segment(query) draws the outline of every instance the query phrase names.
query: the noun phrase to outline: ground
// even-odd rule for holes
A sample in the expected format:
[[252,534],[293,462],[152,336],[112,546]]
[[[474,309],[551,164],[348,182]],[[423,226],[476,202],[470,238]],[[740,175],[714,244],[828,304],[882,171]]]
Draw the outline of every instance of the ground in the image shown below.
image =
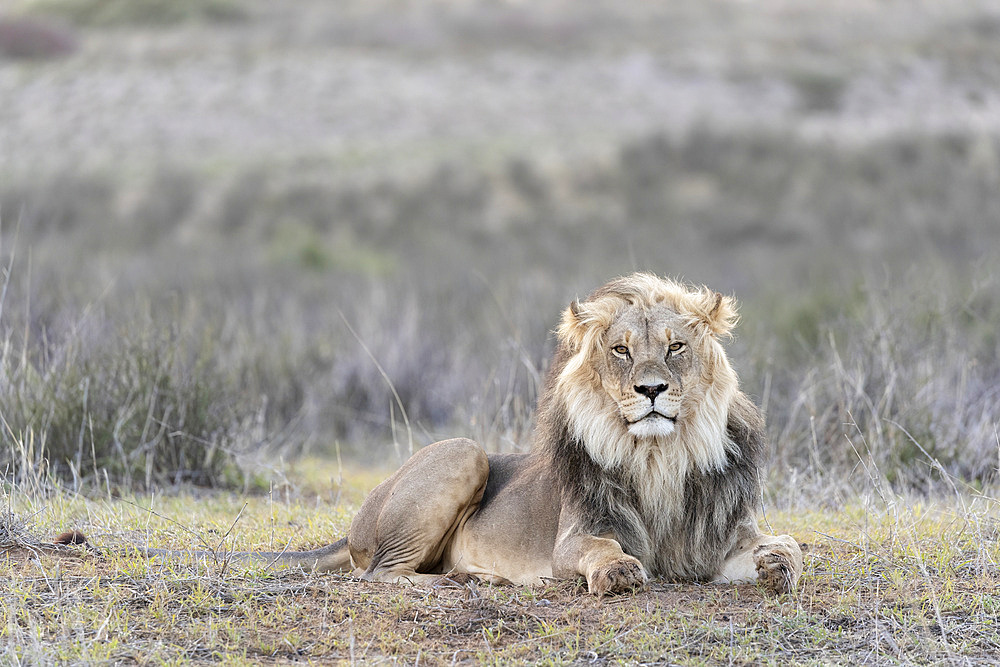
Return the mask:
[[99,556],[80,548],[67,555],[29,549],[42,526],[52,534],[72,524],[91,533],[92,542],[107,547],[142,544],[179,548],[194,543],[212,548],[313,548],[342,535],[360,498],[380,474],[358,474],[325,489],[311,484],[246,498],[230,493],[180,493],[164,497],[84,499],[62,490],[33,498],[8,489],[7,503],[18,517],[33,516],[30,527],[11,519],[0,569],[0,633],[5,639],[0,661],[6,664],[65,663],[275,664],[328,662],[621,664],[997,664],[1000,647],[1000,552],[995,502],[971,495],[930,502],[876,494],[836,506],[815,500],[785,511],[769,511],[761,527],[790,532],[805,545],[805,574],[795,594],[771,598],[755,585],[721,586],[655,581],[647,592],[596,599],[578,582],[553,582],[541,589],[443,581],[438,585],[411,587],[360,582],[343,576],[264,571],[219,560],[200,565],[176,561],[151,561],[115,554]]

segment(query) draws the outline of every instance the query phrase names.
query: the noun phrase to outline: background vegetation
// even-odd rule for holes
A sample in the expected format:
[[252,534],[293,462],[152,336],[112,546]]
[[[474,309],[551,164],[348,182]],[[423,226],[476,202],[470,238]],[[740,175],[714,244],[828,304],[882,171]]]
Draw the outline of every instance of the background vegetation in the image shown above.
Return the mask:
[[532,406],[552,343],[547,334],[565,303],[618,274],[640,268],[705,283],[742,299],[744,324],[732,351],[746,389],[767,407],[777,472],[843,484],[866,456],[893,482],[927,488],[945,471],[981,486],[994,480],[998,466],[996,261],[1000,224],[996,14],[989,2],[933,13],[863,5],[807,10],[774,2],[765,20],[731,3],[589,3],[576,9],[444,4],[419,9],[387,3],[304,3],[294,13],[255,3],[105,3],[41,0],[17,5],[0,37],[10,43],[48,27],[66,38],[49,58],[0,60],[3,290],[0,405],[3,466],[14,473],[42,464],[64,479],[102,478],[126,485],[245,483],[233,455],[339,451],[360,461],[380,461],[449,434],[472,435],[491,449],[522,449],[528,442]]
[[[337,661],[753,664],[989,664],[999,652],[997,495],[1000,377],[1000,6],[993,0],[954,3],[677,1],[479,2],[188,0],[13,0],[0,6],[0,479],[0,664]],[[638,268],[706,284],[741,299],[743,322],[729,348],[744,387],[767,412],[771,450],[765,524],[806,542],[806,576],[796,594],[769,601],[753,585],[719,588],[658,582],[645,594],[603,602],[581,596],[570,582],[539,590],[479,586],[409,589],[232,567],[226,548],[310,548],[342,535],[363,494],[415,448],[440,438],[468,434],[495,452],[527,449],[534,406],[561,308],[612,277]],[[72,526],[102,545],[204,546],[220,556],[203,565],[55,555],[43,542]]]

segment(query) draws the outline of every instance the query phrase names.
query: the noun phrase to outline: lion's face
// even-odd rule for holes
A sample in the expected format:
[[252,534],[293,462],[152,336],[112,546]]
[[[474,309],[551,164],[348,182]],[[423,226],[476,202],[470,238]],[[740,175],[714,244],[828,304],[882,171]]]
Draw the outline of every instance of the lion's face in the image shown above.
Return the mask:
[[565,311],[558,331],[563,354],[554,391],[564,407],[571,435],[584,445],[594,460],[607,467],[646,461],[650,452],[667,469],[680,464],[663,456],[679,456],[706,471],[720,466],[725,462],[725,430],[729,406],[738,389],[737,380],[718,338],[727,335],[737,320],[734,301],[706,288],[695,288],[648,274],[635,274],[610,282],[583,301],[575,302]]
[[602,387],[616,404],[621,417],[629,433],[640,438],[651,438],[673,434],[678,419],[685,407],[685,399],[699,380],[701,364],[692,343],[697,337],[696,333],[684,324],[677,314],[662,303],[652,308],[631,305],[624,309],[614,321],[605,335],[598,364]]

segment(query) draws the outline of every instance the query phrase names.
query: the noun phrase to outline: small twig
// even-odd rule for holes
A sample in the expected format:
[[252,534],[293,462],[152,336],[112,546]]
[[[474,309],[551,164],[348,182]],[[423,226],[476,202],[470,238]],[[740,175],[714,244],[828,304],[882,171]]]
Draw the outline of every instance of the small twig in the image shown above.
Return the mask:
[[[248,504],[246,501],[240,510],[227,531],[221,539],[217,547],[213,552],[213,557],[216,557],[217,564],[219,564],[217,557],[218,549],[221,549],[241,517]],[[226,570],[232,558],[232,553],[229,551],[221,564],[222,568],[220,572],[220,576],[224,576]]]
[[201,534],[194,530],[169,517],[159,513],[152,509],[152,507],[147,508],[137,504],[127,499],[119,497],[117,500],[133,506],[150,514],[176,525],[184,531],[195,537],[202,546],[214,556],[215,552],[211,545],[203,538]]
[[867,555],[869,554],[873,555],[880,560],[884,560],[877,554],[872,553],[862,546],[854,542],[840,538],[835,537],[825,533],[815,530],[812,531],[816,534],[833,541],[842,543],[853,547]]
[[[11,279],[13,267],[16,256],[17,243],[20,231],[20,218],[14,232],[13,247],[6,269],[2,270],[2,289],[0,289],[0,322],[2,322],[3,311],[9,284]],[[0,232],[2,232],[2,216],[0,216]],[[0,244],[0,251],[2,251],[2,244]],[[0,239],[2,239],[2,234],[0,234]]]

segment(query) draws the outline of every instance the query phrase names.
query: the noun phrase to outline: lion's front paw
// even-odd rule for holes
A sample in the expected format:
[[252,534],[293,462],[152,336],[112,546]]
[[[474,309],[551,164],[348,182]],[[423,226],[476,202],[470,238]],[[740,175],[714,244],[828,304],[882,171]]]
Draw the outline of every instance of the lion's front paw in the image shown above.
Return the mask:
[[782,594],[791,592],[795,587],[802,573],[803,565],[801,549],[795,540],[788,536],[782,536],[774,541],[756,547],[753,554],[759,584],[771,594]]
[[598,567],[589,574],[588,581],[588,591],[600,597],[606,594],[629,592],[644,589],[647,584],[648,578],[641,563],[635,557],[627,556],[607,563]]

